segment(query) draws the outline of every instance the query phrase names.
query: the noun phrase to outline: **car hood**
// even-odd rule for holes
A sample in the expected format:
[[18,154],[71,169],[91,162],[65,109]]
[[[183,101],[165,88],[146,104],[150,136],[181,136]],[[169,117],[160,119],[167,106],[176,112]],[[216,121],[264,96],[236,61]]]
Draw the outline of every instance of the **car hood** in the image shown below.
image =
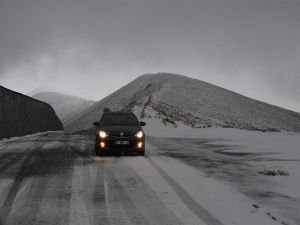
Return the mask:
[[113,136],[120,136],[120,133],[123,132],[123,135],[126,136],[132,136],[134,135],[139,131],[143,129],[139,126],[102,126],[98,128],[100,129],[98,130],[102,130],[108,133],[108,135]]

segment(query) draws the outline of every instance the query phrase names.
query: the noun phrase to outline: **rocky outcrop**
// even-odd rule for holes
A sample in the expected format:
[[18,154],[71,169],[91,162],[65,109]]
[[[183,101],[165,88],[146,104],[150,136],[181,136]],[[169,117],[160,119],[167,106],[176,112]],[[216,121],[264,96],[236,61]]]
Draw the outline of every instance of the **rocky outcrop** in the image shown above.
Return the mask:
[[48,104],[34,99],[25,95],[15,92],[1,86],[0,87],[0,139],[5,138],[30,134],[38,132],[48,131],[63,130],[63,126],[52,107]]

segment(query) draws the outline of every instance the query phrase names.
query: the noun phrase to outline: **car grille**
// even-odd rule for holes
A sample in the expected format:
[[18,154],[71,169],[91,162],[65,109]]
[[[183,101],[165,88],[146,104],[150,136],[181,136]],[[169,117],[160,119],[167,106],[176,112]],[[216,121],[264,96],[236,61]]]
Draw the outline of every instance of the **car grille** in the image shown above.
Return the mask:
[[112,134],[109,136],[116,138],[125,138],[132,137],[135,135],[129,134],[125,134],[125,132],[123,136],[120,135],[120,133],[118,134]]

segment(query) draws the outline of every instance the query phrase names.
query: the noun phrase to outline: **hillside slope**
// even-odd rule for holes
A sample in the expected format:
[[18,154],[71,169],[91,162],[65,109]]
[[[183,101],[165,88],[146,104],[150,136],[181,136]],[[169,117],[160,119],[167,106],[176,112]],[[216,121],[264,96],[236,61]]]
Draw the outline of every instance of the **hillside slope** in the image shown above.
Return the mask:
[[32,97],[39,100],[47,103],[51,105],[54,109],[58,116],[64,124],[68,119],[69,119],[73,117],[77,114],[88,108],[96,102],[69,95],[59,93],[55,92],[41,92],[33,95]]
[[20,136],[34,133],[38,132],[60,130],[64,130],[61,122],[55,113],[51,106],[46,103],[39,101],[29,97],[10,90],[0,86],[0,138],[7,138],[15,136]]
[[[180,121],[186,125],[193,127],[230,127],[242,129],[253,130],[273,131],[282,130],[300,132],[300,114],[292,111],[251,99],[233,92],[211,84],[198,80],[174,74],[163,73],[157,74],[148,74],[141,76],[128,84],[95,104],[73,118],[67,123],[65,127],[67,131],[74,131],[84,129],[91,127],[92,122],[99,119],[105,106],[114,110],[130,110],[139,111],[139,117],[146,117],[144,108],[149,111],[154,110],[158,116],[157,118],[169,123],[176,125],[176,121]],[[137,106],[142,110],[135,110]]]

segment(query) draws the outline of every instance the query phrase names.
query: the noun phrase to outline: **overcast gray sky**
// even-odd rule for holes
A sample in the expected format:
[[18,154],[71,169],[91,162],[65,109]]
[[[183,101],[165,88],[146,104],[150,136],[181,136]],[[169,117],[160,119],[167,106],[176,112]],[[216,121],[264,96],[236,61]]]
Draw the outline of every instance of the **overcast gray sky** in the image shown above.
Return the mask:
[[80,0],[0,0],[0,84],[16,91],[27,93],[39,87],[48,87],[85,98],[99,100],[144,73],[163,72],[173,72],[209,82],[251,97],[300,112],[300,0]]

